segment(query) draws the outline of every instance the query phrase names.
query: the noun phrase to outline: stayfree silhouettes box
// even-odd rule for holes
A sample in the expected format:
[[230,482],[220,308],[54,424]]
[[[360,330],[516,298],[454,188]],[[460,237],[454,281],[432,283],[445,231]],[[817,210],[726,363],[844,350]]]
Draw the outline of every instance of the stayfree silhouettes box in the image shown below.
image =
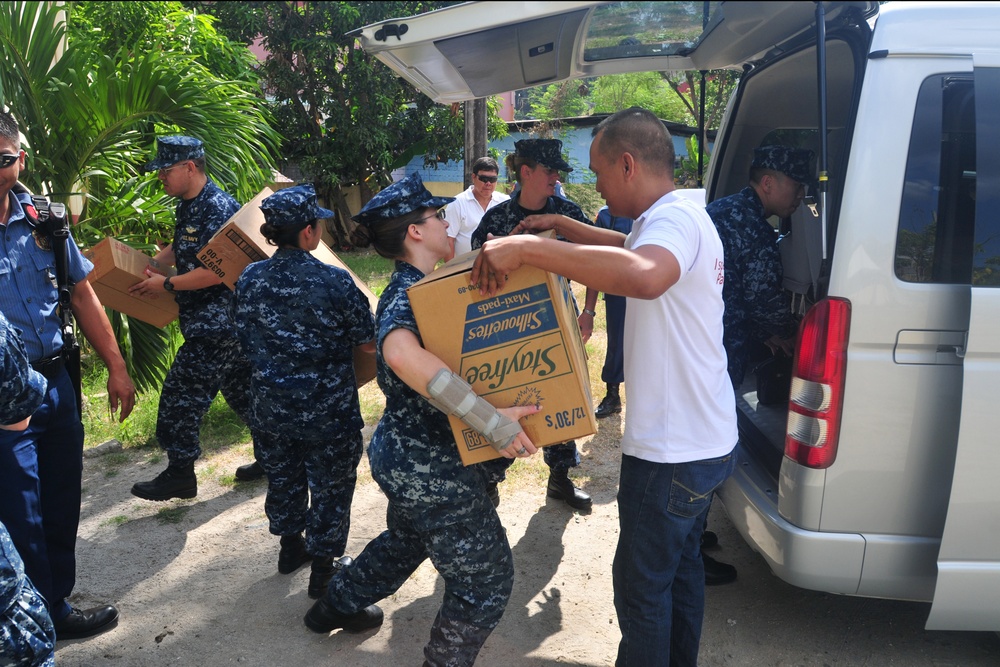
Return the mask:
[[[199,253],[198,258],[204,266],[218,275],[226,286],[233,290],[240,275],[250,263],[263,260],[272,256],[277,248],[269,243],[259,230],[265,219],[260,207],[260,202],[274,192],[269,188],[265,188],[245,205],[216,233]],[[374,313],[379,299],[370,290],[322,240],[318,247],[310,253],[323,262],[345,270],[369,301],[370,308]],[[361,352],[356,349],[354,355],[355,371],[359,388],[377,376],[375,355]]]
[[161,328],[178,318],[178,308],[173,294],[167,293],[145,296],[130,295],[128,288],[148,278],[144,271],[150,266],[151,257],[112,237],[107,237],[92,248],[85,250],[84,255],[95,265],[88,278],[101,304],[142,321]]
[[[510,274],[503,291],[492,297],[484,297],[469,283],[470,271],[478,251],[457,257],[409,288],[408,293],[425,348],[441,358],[449,367],[469,383],[478,394],[497,407],[540,404],[543,410],[522,420],[526,434],[536,446],[547,446],[594,434],[597,430],[585,353],[569,283],[564,278],[527,265]],[[448,417],[465,466],[501,456],[481,436],[456,417]]]

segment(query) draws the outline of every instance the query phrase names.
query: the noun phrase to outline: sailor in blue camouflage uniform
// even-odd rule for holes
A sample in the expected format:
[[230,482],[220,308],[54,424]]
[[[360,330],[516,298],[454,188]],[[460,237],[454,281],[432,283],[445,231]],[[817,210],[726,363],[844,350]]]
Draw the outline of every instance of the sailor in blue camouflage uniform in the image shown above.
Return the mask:
[[235,293],[235,319],[239,339],[254,368],[250,383],[254,433],[258,440],[260,460],[269,480],[265,506],[272,534],[282,537],[277,569],[286,575],[312,559],[312,569],[308,591],[310,598],[320,598],[336,568],[350,560],[345,556],[357,467],[363,451],[361,431],[363,425],[353,364],[354,347],[374,355],[374,322],[368,300],[345,270],[325,264],[311,254],[323,237],[319,219],[333,217],[334,212],[320,207],[312,184],[285,188],[261,201],[265,222],[260,231],[278,249],[270,259],[248,265],[237,283]]
[[767,221],[769,217],[787,218],[798,208],[804,196],[806,185],[812,181],[811,171],[812,151],[776,145],[755,148],[750,171],[750,184],[737,193],[714,201],[705,208],[716,226],[724,247],[724,346],[727,352],[729,373],[735,389],[742,384],[751,346],[765,342],[773,350],[782,349],[790,353],[797,324],[788,300],[782,290],[782,269],[775,228]]
[[[309,610],[304,623],[318,633],[340,628],[356,632],[380,626],[384,615],[374,603],[394,593],[428,557],[445,581],[445,595],[424,650],[425,664],[434,667],[461,667],[473,664],[484,642],[501,619],[513,585],[512,555],[504,530],[487,492],[487,483],[481,465],[463,466],[446,414],[429,401],[436,395],[443,406],[453,405],[434,389],[441,378],[477,411],[485,406],[493,418],[513,426],[517,434],[495,445],[504,457],[528,456],[536,451],[516,421],[539,410],[537,405],[496,410],[479,397],[422,344],[406,291],[452,251],[442,208],[453,199],[431,196],[416,173],[382,190],[353,218],[360,224],[351,239],[360,247],[374,246],[379,255],[396,260],[395,270],[377,308],[377,380],[386,398],[386,408],[367,449],[372,475],[388,498],[387,530],[370,542],[356,560],[336,573],[325,595]],[[473,425],[468,415],[459,417]],[[480,431],[489,439],[491,430]]]
[[[25,573],[23,561],[14,546],[6,527],[0,522],[0,667],[29,667],[54,665],[55,630],[44,600]],[[46,389],[46,379],[29,366],[27,355],[19,336],[0,312],[0,430],[22,430],[27,427],[30,417],[44,401]]]
[[[728,371],[735,390],[742,385],[751,349],[765,343],[775,354],[779,349],[792,356],[793,340],[797,323],[782,289],[782,267],[777,244],[778,234],[767,218],[774,216],[785,218],[791,215],[801,202],[811,178],[812,151],[773,145],[755,148],[749,175],[749,185],[737,193],[714,201],[706,209],[717,229],[724,248],[723,323],[723,344],[727,354]],[[736,580],[737,572],[733,565],[719,561],[701,551],[707,585],[722,585]],[[702,549],[717,545],[717,534],[705,529],[702,538]]]
[[173,242],[154,256],[155,266],[162,268],[176,266],[177,275],[172,278],[149,270],[147,279],[131,287],[129,292],[140,297],[172,292],[178,304],[180,327],[184,342],[178,351],[162,387],[155,436],[168,457],[168,467],[153,480],[135,483],[130,491],[134,496],[153,501],[163,501],[173,498],[193,498],[198,494],[194,464],[201,454],[199,431],[203,419],[220,390],[229,405],[246,424],[250,423],[248,378],[250,366],[238,343],[230,312],[232,293],[215,273],[201,265],[197,255],[210,239],[240,208],[239,203],[205,175],[206,156],[202,140],[187,136],[166,136],[157,138],[158,150],[156,158],[144,167],[145,171],[156,171],[166,193],[179,198]]
[[[515,152],[507,156],[507,165],[520,186],[508,200],[490,209],[484,215],[477,230],[472,234],[471,247],[478,250],[488,239],[488,235],[499,237],[510,235],[524,218],[530,215],[559,214],[589,224],[593,224],[579,206],[569,200],[556,196],[555,191],[560,171],[569,172],[573,169],[561,156],[562,141],[554,139],[525,139],[515,142]],[[575,441],[544,447],[543,457],[550,470],[547,491],[549,497],[562,500],[575,509],[588,511],[593,507],[590,495],[575,486],[568,476],[569,469],[580,465],[580,457]],[[494,482],[503,482],[505,466],[509,461],[495,460],[486,467],[493,471]],[[597,294],[588,289],[587,303],[596,301]],[[500,498],[491,490],[496,503]]]

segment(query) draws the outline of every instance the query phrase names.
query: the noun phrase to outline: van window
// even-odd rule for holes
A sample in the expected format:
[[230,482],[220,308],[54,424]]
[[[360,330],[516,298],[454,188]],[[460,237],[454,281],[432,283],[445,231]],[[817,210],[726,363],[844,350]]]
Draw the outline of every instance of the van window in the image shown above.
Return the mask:
[[907,160],[895,254],[895,273],[902,281],[926,283],[970,283],[972,279],[973,250],[975,243],[976,134],[974,84],[970,74],[945,74],[932,76],[924,81],[918,94]]
[[978,188],[975,193],[979,206],[975,232],[972,282],[974,286],[1000,287],[1000,207],[1000,140],[1000,67],[978,67],[974,70],[977,92],[977,136],[979,149],[977,154],[976,181]]

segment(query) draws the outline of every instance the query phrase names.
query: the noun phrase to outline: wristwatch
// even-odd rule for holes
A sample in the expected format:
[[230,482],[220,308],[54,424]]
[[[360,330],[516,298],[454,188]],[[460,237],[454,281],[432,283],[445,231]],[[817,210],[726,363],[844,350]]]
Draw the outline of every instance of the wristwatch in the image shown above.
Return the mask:
[[175,290],[174,286],[171,281],[171,277],[168,277],[164,280],[163,285],[164,289],[168,292],[173,293]]
[[589,315],[593,317],[596,317],[596,311],[590,309],[584,308],[582,312]]

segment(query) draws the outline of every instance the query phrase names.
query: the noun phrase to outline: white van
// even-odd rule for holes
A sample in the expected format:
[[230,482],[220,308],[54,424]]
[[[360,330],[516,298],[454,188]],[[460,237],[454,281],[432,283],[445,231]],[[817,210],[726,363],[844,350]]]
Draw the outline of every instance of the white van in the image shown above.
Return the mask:
[[754,2],[510,2],[471,3],[357,30],[362,46],[438,102],[454,102],[563,79],[642,70],[743,68],[744,74],[720,128],[706,183],[710,201],[745,187],[753,147],[777,143],[810,148],[818,153],[817,175],[828,185],[788,220],[774,222],[786,235],[780,243],[790,306],[802,314],[788,402],[761,405],[752,374],[738,393],[741,466],[719,494],[734,525],[780,578],[801,587],[850,595],[932,601],[927,629],[1000,630],[1000,5],[992,3]]

